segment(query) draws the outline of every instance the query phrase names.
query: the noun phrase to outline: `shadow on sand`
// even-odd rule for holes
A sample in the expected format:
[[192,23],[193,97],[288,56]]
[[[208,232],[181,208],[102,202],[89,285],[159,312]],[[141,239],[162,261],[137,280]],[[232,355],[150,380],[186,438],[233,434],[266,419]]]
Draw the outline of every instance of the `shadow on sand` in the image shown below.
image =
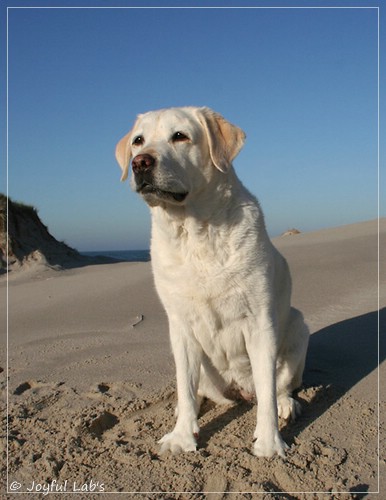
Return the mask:
[[[305,371],[303,379],[306,386],[321,384],[325,385],[332,384],[346,392],[378,367],[378,310],[357,317],[345,320],[329,326],[311,335]],[[384,331],[386,324],[386,308],[379,310],[379,332]],[[379,364],[386,358],[385,342],[380,337],[379,352]]]

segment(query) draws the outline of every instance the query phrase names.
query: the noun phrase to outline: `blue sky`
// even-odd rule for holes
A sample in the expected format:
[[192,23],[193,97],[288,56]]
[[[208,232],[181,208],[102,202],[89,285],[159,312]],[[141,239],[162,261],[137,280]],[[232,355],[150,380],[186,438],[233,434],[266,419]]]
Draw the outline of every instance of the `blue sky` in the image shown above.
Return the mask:
[[[377,218],[378,50],[378,10],[369,8],[231,9],[101,9],[9,8],[8,13],[8,173],[9,195],[16,200],[35,205],[42,219],[54,236],[81,250],[137,249],[149,247],[150,218],[147,206],[125,183],[120,183],[120,170],[114,158],[115,143],[130,129],[137,114],[148,110],[181,105],[207,105],[245,130],[248,142],[233,164],[242,181],[261,201],[270,235],[274,236],[292,227],[305,231]],[[74,4],[91,6],[132,5],[128,2],[95,2]],[[371,7],[378,3],[344,1],[341,5]],[[65,2],[30,2],[24,5],[67,6]],[[273,2],[242,4],[273,7],[281,4]],[[1,12],[3,27],[7,13],[3,3]],[[22,6],[23,2],[6,2],[9,7]],[[325,1],[306,4],[327,6]],[[286,6],[304,4],[285,2]],[[225,6],[224,1],[210,4]]]

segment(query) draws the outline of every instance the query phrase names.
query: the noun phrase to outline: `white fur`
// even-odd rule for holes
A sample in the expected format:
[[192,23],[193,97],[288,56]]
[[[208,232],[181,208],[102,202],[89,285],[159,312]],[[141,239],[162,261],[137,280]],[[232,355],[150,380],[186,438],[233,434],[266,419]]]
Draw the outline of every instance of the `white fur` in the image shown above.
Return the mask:
[[[249,394],[255,393],[258,401],[254,451],[257,456],[283,455],[287,446],[281,438],[278,429],[278,415],[286,419],[295,418],[300,406],[291,396],[292,391],[300,386],[308,341],[308,332],[300,312],[290,307],[291,281],[287,263],[269,240],[259,204],[237,178],[231,163],[243,145],[245,134],[208,108],[173,108],[139,115],[133,129],[118,143],[116,155],[126,179],[130,158],[142,154],[151,154],[156,160],[154,171],[154,185],[166,192],[188,193],[184,201],[160,198],[156,193],[143,196],[151,208],[152,220],[151,256],[156,287],[169,319],[170,336],[177,372],[178,405],[177,420],[174,430],[161,439],[161,450],[174,452],[195,450],[198,427],[197,415],[202,397],[206,396],[218,403],[227,404],[226,389],[232,385]],[[176,131],[182,131],[190,140],[175,143],[172,138]],[[133,139],[140,135],[145,141],[140,145],[132,145]],[[131,181],[134,190],[137,186],[134,174]]]

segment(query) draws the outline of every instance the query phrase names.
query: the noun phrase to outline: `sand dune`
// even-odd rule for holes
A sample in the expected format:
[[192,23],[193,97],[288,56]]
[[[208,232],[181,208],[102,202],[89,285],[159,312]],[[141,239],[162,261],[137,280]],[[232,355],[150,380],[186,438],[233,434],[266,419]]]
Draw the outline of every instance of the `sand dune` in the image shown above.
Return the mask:
[[[58,271],[41,267],[29,272],[14,273],[9,282],[9,484],[19,491],[48,488],[52,491],[105,492],[147,492],[145,498],[160,498],[156,492],[181,492],[161,498],[197,498],[191,492],[215,492],[207,498],[230,498],[220,492],[240,492],[231,498],[249,498],[247,492],[288,492],[287,498],[314,498],[313,492],[349,492],[353,497],[361,492],[377,492],[379,473],[384,493],[386,466],[383,457],[378,467],[378,313],[378,245],[377,220],[310,233],[303,233],[275,239],[275,243],[289,261],[294,283],[293,304],[303,311],[312,333],[303,389],[297,395],[303,406],[303,414],[297,422],[282,427],[282,434],[291,447],[286,460],[276,458],[269,460],[255,458],[250,451],[255,418],[255,404],[244,402],[231,407],[217,407],[207,402],[202,410],[198,451],[190,454],[158,456],[157,440],[173,426],[175,401],[173,360],[170,351],[166,317],[154,290],[150,263],[122,263],[93,265]],[[380,269],[385,270],[386,219],[380,220]],[[380,308],[381,331],[385,331],[385,284],[381,283]],[[2,275],[0,283],[1,302],[5,318],[6,278]],[[380,351],[380,377],[385,379],[384,343]],[[2,385],[6,389],[6,370],[0,374]],[[381,393],[381,410],[384,410],[385,395]],[[5,354],[3,350],[1,367],[5,369]]]

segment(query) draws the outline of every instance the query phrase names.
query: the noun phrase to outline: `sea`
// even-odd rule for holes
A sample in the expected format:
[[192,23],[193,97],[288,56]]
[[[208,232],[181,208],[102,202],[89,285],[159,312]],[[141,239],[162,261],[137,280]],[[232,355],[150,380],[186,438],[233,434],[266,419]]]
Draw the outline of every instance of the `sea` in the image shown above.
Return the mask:
[[81,254],[86,256],[97,257],[101,256],[116,259],[117,261],[140,262],[145,262],[150,261],[150,250],[118,250],[116,251],[91,251],[81,252]]

